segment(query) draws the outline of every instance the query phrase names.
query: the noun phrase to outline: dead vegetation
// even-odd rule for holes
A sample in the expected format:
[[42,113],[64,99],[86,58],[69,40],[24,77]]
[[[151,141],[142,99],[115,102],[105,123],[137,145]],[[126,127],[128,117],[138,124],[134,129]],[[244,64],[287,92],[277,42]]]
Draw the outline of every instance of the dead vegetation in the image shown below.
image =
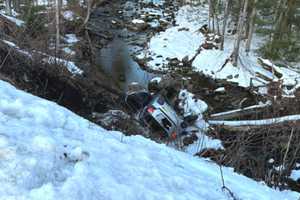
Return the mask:
[[[212,136],[221,140],[225,149],[226,150],[205,150],[196,154],[200,156],[209,157],[223,165],[233,167],[236,171],[254,179],[265,182],[269,185],[284,189],[290,188],[299,192],[299,182],[289,178],[291,171],[297,167],[296,163],[300,163],[300,121],[291,121],[285,123],[268,125],[266,126],[256,126],[248,128],[232,129],[222,126],[214,126],[210,133]],[[295,112],[300,112],[298,107],[296,111],[293,104],[283,104],[282,106]],[[277,115],[276,108],[273,108],[275,111],[274,115]],[[298,102],[298,98],[293,100]],[[274,105],[271,107],[276,107],[279,105]]]
[[13,48],[2,42],[0,44],[0,60],[4,61],[0,71],[1,76],[12,81],[15,86],[36,95],[56,102],[72,110],[73,111],[86,117],[93,112],[104,112],[113,107],[119,107],[117,102],[122,93],[112,85],[105,76],[101,74],[95,69],[91,68],[85,72],[82,76],[75,76],[66,69],[66,67],[59,64],[53,64],[45,63],[42,56],[33,52],[31,57]]

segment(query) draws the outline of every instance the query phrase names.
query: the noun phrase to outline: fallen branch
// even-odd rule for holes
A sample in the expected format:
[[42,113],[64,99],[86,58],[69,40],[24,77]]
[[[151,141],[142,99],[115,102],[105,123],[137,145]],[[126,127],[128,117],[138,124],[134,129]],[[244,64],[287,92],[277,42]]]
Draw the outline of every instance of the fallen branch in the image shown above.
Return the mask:
[[259,105],[255,105],[253,106],[247,107],[240,109],[233,110],[225,112],[219,113],[214,114],[210,115],[210,119],[213,120],[223,120],[235,118],[240,117],[251,114],[256,113],[264,112],[266,110],[264,109],[268,107],[272,104],[269,102],[267,102],[267,103]]
[[220,125],[233,127],[252,126],[262,126],[278,124],[289,122],[291,122],[300,121],[300,114],[296,115],[292,115],[275,118],[258,120],[249,120],[233,121],[215,120],[210,120],[207,122],[211,125]]

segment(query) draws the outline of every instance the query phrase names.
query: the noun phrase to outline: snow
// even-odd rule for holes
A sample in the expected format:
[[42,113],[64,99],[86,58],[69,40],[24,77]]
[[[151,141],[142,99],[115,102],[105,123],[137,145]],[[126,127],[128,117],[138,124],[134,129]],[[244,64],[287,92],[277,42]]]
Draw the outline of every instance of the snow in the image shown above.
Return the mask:
[[64,19],[68,21],[73,21],[75,19],[75,15],[73,11],[67,10],[62,13],[64,14],[62,14]]
[[[165,31],[158,34],[151,38],[149,45],[149,49],[147,54],[156,59],[149,61],[148,65],[152,68],[157,70],[163,68],[167,63],[167,58],[177,58],[181,61],[186,55],[190,55],[190,59],[194,55],[195,55],[200,45],[204,39],[203,35],[197,31],[202,25],[202,20],[195,16],[191,16],[195,18],[191,18],[188,14],[192,8],[190,6],[186,6],[179,10],[178,14],[176,17],[176,21],[178,24],[178,26],[169,28]],[[187,28],[190,30],[177,31],[182,28]]]
[[70,72],[73,74],[77,75],[81,75],[83,72],[79,67],[78,68],[74,62],[62,59],[53,57],[54,56],[49,56],[49,57],[42,59],[46,62],[50,64],[55,64],[57,62],[59,64],[61,64],[65,66],[69,71]]
[[296,181],[300,179],[300,170],[292,170],[290,177],[292,179]]
[[73,44],[78,42],[79,40],[76,36],[75,34],[66,34],[65,37],[66,42],[70,44]]
[[154,78],[149,81],[152,82],[160,83],[162,79],[161,77],[154,77]]
[[[167,28],[169,29],[156,35],[150,40],[149,45],[149,53],[154,56],[159,55],[163,57],[159,59],[156,59],[152,62],[148,63],[152,68],[157,69],[166,63],[166,58],[177,58],[180,60],[187,55],[195,55],[200,45],[204,39],[201,33],[197,31],[204,23],[202,19],[196,16],[196,13],[202,15],[198,12],[202,12],[203,9],[194,10],[191,6],[183,6],[178,12],[176,18],[176,22],[179,26]],[[164,62],[161,65],[157,66],[156,65],[160,60]],[[191,11],[196,12],[195,15],[189,15]],[[184,30],[180,31],[178,30],[185,28]]]
[[216,149],[216,150],[220,149],[224,149],[224,148],[221,141],[217,139],[214,139],[206,135],[202,132],[197,132],[196,134],[198,138],[198,140],[192,144],[187,146],[183,151],[191,155],[195,155],[195,154],[200,152],[205,149]]
[[[210,161],[194,157],[161,144],[158,144],[140,136],[123,137],[121,133],[108,131],[74,114],[65,108],[61,107],[54,103],[31,95],[16,89],[8,83],[0,81],[0,179],[0,200],[16,199],[21,200],[38,200],[42,199],[51,200],[61,199],[70,200],[84,200],[109,199],[120,200],[125,199],[135,200],[146,199],[204,200],[231,199],[221,190],[221,180],[218,166]],[[240,199],[281,200],[293,200],[298,198],[299,194],[291,191],[278,191],[270,188],[265,185],[233,172],[233,169],[224,167],[223,172],[226,186]]]
[[[252,49],[249,53],[245,53],[245,41],[241,41],[240,56],[237,66],[233,66],[230,60],[225,66],[226,59],[227,61],[232,54],[235,41],[235,35],[226,35],[225,40],[224,51],[213,49],[207,50],[202,48],[199,54],[200,47],[205,41],[205,36],[198,31],[203,25],[207,24],[208,9],[208,5],[191,6],[187,5],[180,8],[176,15],[176,22],[177,26],[170,27],[164,31],[157,34],[152,37],[148,45],[148,49],[138,55],[137,58],[142,59],[146,56],[153,58],[146,64],[151,68],[155,70],[168,70],[167,65],[170,59],[175,58],[181,60],[187,56],[190,59],[195,58],[192,64],[194,71],[201,72],[215,79],[221,79],[236,83],[240,86],[244,87],[248,87],[252,85],[257,87],[264,86],[270,82],[268,81],[279,81],[279,78],[274,76],[272,72],[263,68],[259,62],[260,57],[256,52],[263,43],[265,38],[260,37],[254,34],[252,45]],[[279,67],[275,65],[270,61],[266,59],[261,59],[282,74],[283,86],[296,85],[300,79],[300,73],[289,67]],[[294,90],[288,91],[284,88],[285,95],[292,95]]]
[[142,2],[147,4],[152,3],[153,3],[153,4],[158,6],[159,5],[163,5],[165,1],[166,0],[141,0]]
[[14,23],[15,24],[20,27],[24,25],[25,23],[25,22],[21,20],[11,16],[9,16],[5,14],[1,11],[0,10],[0,15],[4,17],[8,20]]
[[72,56],[76,55],[76,52],[69,48],[70,47],[66,47],[62,49],[65,53]]
[[[197,31],[202,25],[203,20],[189,18],[196,15],[188,15],[189,12],[194,11],[196,12],[192,7],[188,6],[183,6],[179,11],[176,17],[176,22],[178,26],[169,28],[165,31],[158,34],[151,38],[149,45],[149,54],[152,56],[163,56],[160,58],[155,58],[154,61],[150,61],[149,66],[155,69],[158,69],[164,66],[162,65],[167,63],[166,58],[177,58],[180,60],[187,55],[192,55],[196,54],[197,50],[204,39],[201,33],[197,32]],[[188,28],[182,31],[177,31],[182,28]],[[197,12],[200,12],[202,11],[199,8]]]
[[[51,6],[55,5],[55,1],[43,0],[37,0],[37,2],[35,2],[36,4],[42,6],[40,5],[47,6]],[[63,0],[62,3],[63,7],[65,4],[66,6],[68,2],[66,1],[68,0]]]
[[16,49],[17,51],[24,55],[30,57],[28,58],[32,58],[32,54],[30,54],[30,53],[19,48],[19,46],[18,46],[14,43],[10,41],[6,40],[2,40],[2,41],[12,48]]
[[[77,75],[81,75],[83,72],[74,62],[54,57],[38,51],[34,51],[34,52],[46,57],[42,60],[50,64],[55,64],[56,62],[65,66],[66,66],[69,71],[73,74]],[[5,40],[1,40],[5,43],[11,47],[14,48],[21,53],[29,57],[30,58],[32,58],[32,54],[24,50],[20,49],[17,45],[12,42]],[[72,55],[72,51],[68,51],[68,49],[65,48],[63,49],[66,53],[70,53],[70,55]]]
[[183,116],[196,115],[198,115],[202,120],[202,113],[203,113],[208,109],[208,105],[203,101],[195,98],[194,94],[190,93],[185,89],[183,90],[181,90],[178,96],[179,101],[180,99],[179,107],[183,109],[184,111],[184,112]]
[[146,22],[144,20],[138,19],[133,19],[132,22],[134,24],[143,24]]
[[213,92],[217,92],[221,93],[226,92],[226,89],[224,87],[220,87],[214,90],[216,91]]

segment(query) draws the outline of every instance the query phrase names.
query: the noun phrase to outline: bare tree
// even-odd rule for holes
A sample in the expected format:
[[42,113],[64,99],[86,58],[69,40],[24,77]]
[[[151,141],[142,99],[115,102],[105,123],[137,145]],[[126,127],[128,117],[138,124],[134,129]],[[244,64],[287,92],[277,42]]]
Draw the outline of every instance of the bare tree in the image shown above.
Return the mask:
[[55,11],[56,21],[55,19],[56,23],[56,49],[55,47],[56,51],[56,56],[57,56],[59,52],[60,42],[60,25],[59,27],[60,23],[60,0],[55,0],[56,12]]
[[93,0],[87,0],[87,12],[85,20],[84,19],[84,24],[83,25],[85,26],[89,20],[90,16],[93,3]]
[[209,1],[209,5],[208,20],[208,30],[211,30],[211,22],[212,8],[212,0],[207,0]]
[[256,10],[256,6],[257,0],[254,0],[254,3],[250,19],[250,26],[247,40],[246,44],[245,51],[248,52],[250,51],[251,45],[252,40],[255,27]]
[[12,15],[12,9],[11,4],[11,0],[5,0],[5,4],[6,14],[8,15]]
[[227,23],[229,12],[229,6],[230,0],[226,0],[225,7],[224,17],[222,31],[222,37],[221,46],[221,50],[224,50],[224,46],[225,34]]
[[232,57],[233,61],[233,65],[237,67],[238,61],[239,54],[240,44],[242,37],[244,26],[244,24],[247,12],[248,4],[249,0],[245,0],[243,6],[243,8],[240,13],[239,18],[237,30],[237,36],[233,52]]

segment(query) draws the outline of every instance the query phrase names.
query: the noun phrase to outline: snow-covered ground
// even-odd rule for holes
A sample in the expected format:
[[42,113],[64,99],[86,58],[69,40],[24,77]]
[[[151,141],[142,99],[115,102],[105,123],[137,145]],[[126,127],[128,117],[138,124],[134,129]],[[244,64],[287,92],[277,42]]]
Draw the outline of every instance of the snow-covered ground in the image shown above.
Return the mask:
[[[53,103],[31,95],[16,89],[8,83],[0,81],[0,186],[0,200],[50,200],[54,199],[75,200],[111,199],[138,200],[143,199],[210,200],[231,199],[221,188],[221,179],[218,166],[210,161],[194,157],[182,152],[177,151],[164,145],[153,142],[140,136],[124,137],[118,132],[110,132],[74,114],[68,110]],[[225,183],[238,199],[296,200],[300,194],[289,191],[277,191],[243,176],[235,173],[229,168],[223,168]]]
[[[159,33],[152,37],[148,45],[148,48],[144,52],[137,56],[138,58],[151,57],[152,59],[148,64],[149,67],[156,70],[166,70],[166,65],[169,61],[167,60],[174,58],[181,60],[186,57],[192,59],[197,53],[197,51],[205,41],[204,35],[198,31],[202,26],[208,23],[208,5],[202,5],[197,7],[188,5],[180,8],[176,16],[176,23],[178,26],[171,27],[164,31]],[[198,54],[192,64],[194,70],[201,72],[216,79],[225,79],[231,82],[235,82],[244,87],[248,87],[252,84],[255,86],[261,86],[266,84],[271,80],[276,81],[280,80],[271,71],[264,69],[258,61],[259,56],[256,51],[262,44],[264,39],[255,35],[254,36],[252,44],[252,49],[247,55],[245,52],[245,41],[241,41],[240,57],[237,68],[230,62],[224,65],[226,61],[232,54],[235,41],[235,35],[226,35],[225,40],[224,51],[216,49],[208,50],[202,49],[199,55]],[[300,76],[298,72],[290,68],[279,67],[274,65],[271,62],[271,66],[282,74],[283,85],[296,85],[300,80]],[[269,62],[268,60],[264,60],[265,62]]]
[[150,56],[154,59],[147,63],[151,68],[156,69],[162,70],[167,63],[168,63],[167,58],[177,58],[181,60],[186,56],[190,56],[190,58],[195,54],[200,45],[205,39],[203,35],[197,31],[206,22],[198,16],[203,16],[198,12],[204,12],[199,9],[197,13],[194,13],[194,15],[190,15],[189,7],[184,7],[178,11],[176,18],[176,23],[180,26],[170,27],[165,31],[159,33],[153,37],[151,39],[148,45],[149,47],[148,51],[144,54],[137,56],[142,59],[145,56]]

